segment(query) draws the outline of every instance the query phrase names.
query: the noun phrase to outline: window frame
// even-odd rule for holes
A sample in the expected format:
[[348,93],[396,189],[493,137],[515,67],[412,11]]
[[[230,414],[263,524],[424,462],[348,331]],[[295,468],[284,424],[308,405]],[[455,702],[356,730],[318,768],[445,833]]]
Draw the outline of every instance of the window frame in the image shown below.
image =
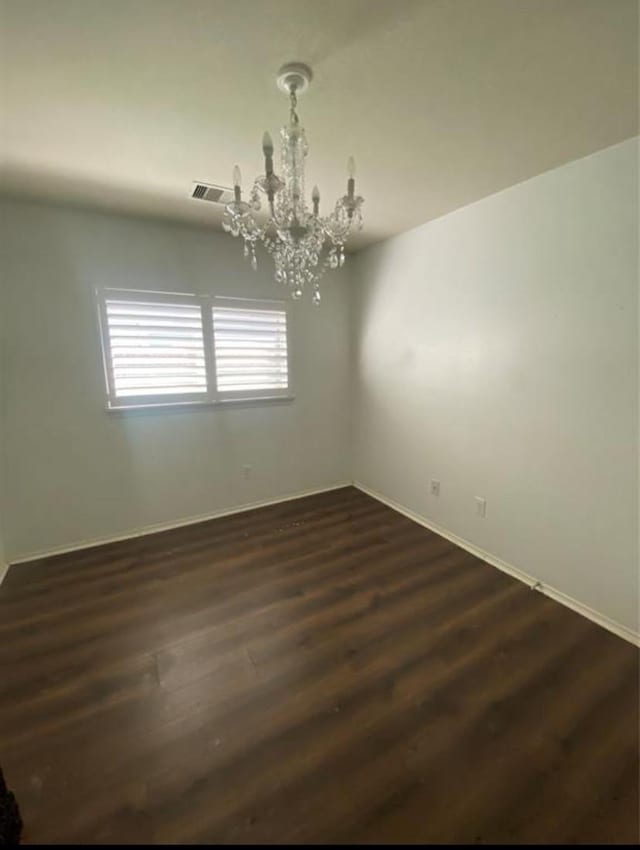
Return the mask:
[[[291,306],[288,302],[278,299],[259,299],[235,296],[201,295],[192,293],[151,290],[137,290],[112,287],[97,287],[95,291],[98,310],[99,329],[106,394],[106,410],[111,411],[178,409],[195,409],[232,404],[248,404],[290,401],[294,399],[292,377]],[[202,326],[206,381],[206,392],[117,397],[115,391],[111,346],[106,305],[108,300],[143,302],[149,303],[186,304],[200,307]],[[287,370],[288,386],[264,392],[254,390],[218,391],[217,386],[216,358],[213,322],[213,310],[216,305],[228,308],[259,310],[277,310],[286,313]]]

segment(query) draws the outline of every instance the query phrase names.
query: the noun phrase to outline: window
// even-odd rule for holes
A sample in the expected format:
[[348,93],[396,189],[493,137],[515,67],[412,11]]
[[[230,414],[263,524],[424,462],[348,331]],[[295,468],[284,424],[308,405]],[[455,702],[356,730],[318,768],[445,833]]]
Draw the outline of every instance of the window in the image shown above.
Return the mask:
[[208,391],[201,305],[195,299],[175,296],[110,291],[105,293],[101,313],[109,403],[114,406],[149,404],[161,400],[165,402],[174,400],[185,401],[206,399]]
[[242,396],[248,393],[266,394],[287,392],[288,385],[287,316],[285,309],[271,309],[228,306],[220,298],[213,308],[213,328],[217,390],[219,395],[227,397]]
[[209,403],[239,400],[291,398],[288,343],[288,308],[283,302],[108,289],[98,291],[98,298],[107,390],[108,407],[115,408],[178,404]]

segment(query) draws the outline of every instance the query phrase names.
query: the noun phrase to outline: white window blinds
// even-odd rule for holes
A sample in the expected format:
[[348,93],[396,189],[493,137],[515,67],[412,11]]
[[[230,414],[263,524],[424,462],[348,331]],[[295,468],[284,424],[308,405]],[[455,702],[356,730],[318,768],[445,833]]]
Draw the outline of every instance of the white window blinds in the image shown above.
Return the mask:
[[207,383],[201,309],[199,304],[122,300],[107,297],[105,303],[109,343],[113,393],[116,398],[163,395],[207,394]]
[[289,368],[287,307],[283,302],[105,289],[97,291],[109,406],[116,408],[142,406],[291,397]]
[[216,375],[218,392],[222,394],[244,394],[267,395],[274,392],[281,393],[289,388],[287,334],[287,315],[285,310],[216,306],[212,309]]

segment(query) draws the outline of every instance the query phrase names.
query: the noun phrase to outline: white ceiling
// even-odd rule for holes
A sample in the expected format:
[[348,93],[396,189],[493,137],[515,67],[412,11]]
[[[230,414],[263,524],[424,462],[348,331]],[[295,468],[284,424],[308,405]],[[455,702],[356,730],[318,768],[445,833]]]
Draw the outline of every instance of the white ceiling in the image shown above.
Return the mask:
[[572,159],[638,134],[638,0],[3,0],[2,130],[4,191],[81,202],[129,212],[219,224],[217,207],[188,197],[193,179],[228,185],[234,162],[252,179],[262,167],[261,139],[264,128],[275,132],[287,117],[287,100],[275,89],[274,74],[284,61],[306,61],[316,76],[299,109],[310,140],[307,190],[317,181],[327,204],[344,192],[346,158],[353,153],[358,165],[357,189],[365,195],[365,230],[354,243],[356,248],[409,228]]

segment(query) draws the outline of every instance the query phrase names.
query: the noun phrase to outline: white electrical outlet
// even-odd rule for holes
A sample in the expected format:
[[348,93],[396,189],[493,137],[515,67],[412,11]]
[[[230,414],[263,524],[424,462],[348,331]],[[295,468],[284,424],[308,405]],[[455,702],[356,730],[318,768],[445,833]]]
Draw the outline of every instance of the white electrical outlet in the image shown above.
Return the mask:
[[247,480],[251,478],[252,468],[253,467],[249,464],[245,464],[242,468],[242,471],[243,477],[246,481]]
[[476,496],[475,499],[476,515],[483,518],[486,516],[486,499]]
[[439,496],[440,492],[440,480],[436,479],[430,479],[430,491],[431,495],[435,496]]

